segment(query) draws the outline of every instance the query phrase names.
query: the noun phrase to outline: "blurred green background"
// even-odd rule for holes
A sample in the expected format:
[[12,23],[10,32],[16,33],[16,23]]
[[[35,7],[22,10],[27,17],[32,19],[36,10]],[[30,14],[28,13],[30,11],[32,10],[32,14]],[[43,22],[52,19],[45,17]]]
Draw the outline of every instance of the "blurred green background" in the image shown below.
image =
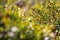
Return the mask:
[[60,0],[0,0],[0,40],[60,40]]

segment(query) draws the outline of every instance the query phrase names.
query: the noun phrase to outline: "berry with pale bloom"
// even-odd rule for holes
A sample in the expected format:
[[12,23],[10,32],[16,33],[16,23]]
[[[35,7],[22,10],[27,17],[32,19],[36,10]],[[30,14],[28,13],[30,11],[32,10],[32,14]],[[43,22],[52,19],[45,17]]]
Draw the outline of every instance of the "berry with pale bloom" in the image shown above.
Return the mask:
[[7,33],[10,35],[7,36],[11,37],[14,37],[14,33],[12,32]]
[[15,32],[19,29],[16,27],[12,27],[11,31],[14,32]]
[[49,40],[49,37],[45,37],[44,40]]

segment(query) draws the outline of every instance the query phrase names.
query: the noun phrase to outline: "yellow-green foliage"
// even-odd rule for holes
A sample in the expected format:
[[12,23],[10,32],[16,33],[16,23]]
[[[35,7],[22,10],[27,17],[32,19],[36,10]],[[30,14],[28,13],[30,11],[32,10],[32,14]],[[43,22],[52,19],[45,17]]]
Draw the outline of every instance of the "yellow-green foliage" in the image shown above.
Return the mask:
[[[5,28],[7,29],[7,31],[11,32],[9,30],[10,30],[10,28],[14,27],[14,26],[17,26],[18,29],[18,31],[16,32],[15,37],[14,36],[12,40],[16,40],[17,39],[17,35],[19,35],[21,39],[23,39],[23,40],[43,40],[44,36],[49,36],[49,35],[55,27],[55,25],[59,25],[60,24],[60,21],[59,21],[60,20],[60,2],[56,0],[51,0],[49,1],[49,0],[45,0],[45,2],[41,3],[41,1],[38,0],[39,1],[35,0],[35,4],[31,6],[30,6],[30,3],[27,1],[26,7],[22,7],[22,8],[18,7],[15,3],[16,1],[15,0],[6,0],[6,2],[2,3],[3,1],[2,0],[0,5],[0,13],[4,14],[2,19],[1,19],[5,23]],[[3,28],[0,28],[0,31],[2,31],[3,32],[4,29]],[[27,7],[27,10],[25,8]],[[31,1],[33,1],[31,0]],[[4,4],[2,5],[2,4]],[[25,0],[26,1],[26,0]],[[36,2],[37,1],[37,2]],[[29,3],[29,4],[28,3]],[[7,33],[8,34],[8,33]],[[8,36],[7,36],[8,37]],[[16,39],[15,39],[16,38]]]

